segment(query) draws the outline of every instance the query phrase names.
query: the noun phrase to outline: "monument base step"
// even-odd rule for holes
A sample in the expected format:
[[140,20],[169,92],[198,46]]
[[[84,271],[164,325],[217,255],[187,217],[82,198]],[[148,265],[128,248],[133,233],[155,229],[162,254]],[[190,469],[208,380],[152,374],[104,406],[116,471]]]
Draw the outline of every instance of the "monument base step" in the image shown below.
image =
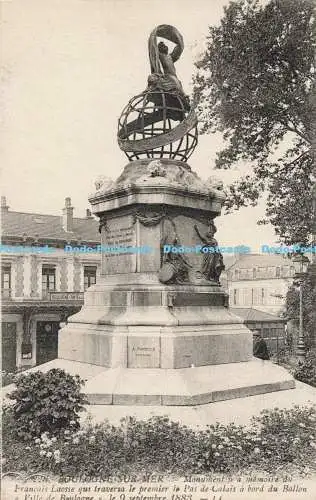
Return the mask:
[[251,361],[180,369],[162,369],[146,368],[142,369],[124,368],[106,368],[91,364],[61,359],[57,359],[33,368],[27,371],[41,371],[45,372],[53,368],[60,368],[73,375],[77,374],[86,381],[84,388],[84,392],[90,404],[97,405],[140,405],[185,406],[198,405],[272,392],[291,389],[295,387],[294,379],[285,369],[268,361],[263,361],[255,358]]

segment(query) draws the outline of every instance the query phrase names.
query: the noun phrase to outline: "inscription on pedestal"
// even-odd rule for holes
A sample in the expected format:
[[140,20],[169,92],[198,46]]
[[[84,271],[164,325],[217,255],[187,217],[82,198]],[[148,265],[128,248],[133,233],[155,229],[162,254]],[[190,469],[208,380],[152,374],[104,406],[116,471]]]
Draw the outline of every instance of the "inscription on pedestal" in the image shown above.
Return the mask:
[[159,338],[133,337],[128,337],[128,368],[160,368],[160,343]]
[[102,274],[112,274],[136,272],[136,253],[135,248],[137,244],[135,225],[132,216],[125,216],[108,220],[106,226],[102,231]]

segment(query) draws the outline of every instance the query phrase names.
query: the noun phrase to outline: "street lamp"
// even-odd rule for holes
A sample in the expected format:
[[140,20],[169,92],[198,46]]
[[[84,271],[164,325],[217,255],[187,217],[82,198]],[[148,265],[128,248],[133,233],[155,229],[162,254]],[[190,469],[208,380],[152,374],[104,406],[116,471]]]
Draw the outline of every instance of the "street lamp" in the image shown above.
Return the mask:
[[303,326],[303,284],[305,276],[306,276],[309,263],[308,257],[304,256],[302,252],[298,252],[293,258],[293,262],[295,270],[294,278],[298,282],[299,286],[299,337],[297,347],[297,356],[299,361],[304,361],[306,352],[305,351],[304,333]]

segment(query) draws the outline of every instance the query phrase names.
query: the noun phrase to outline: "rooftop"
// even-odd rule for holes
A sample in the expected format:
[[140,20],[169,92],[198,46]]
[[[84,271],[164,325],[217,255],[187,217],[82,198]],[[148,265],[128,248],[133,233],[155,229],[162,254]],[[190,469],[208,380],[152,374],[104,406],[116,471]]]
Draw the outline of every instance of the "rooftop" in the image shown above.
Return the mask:
[[260,254],[240,254],[239,258],[232,264],[231,268],[241,269],[245,269],[257,267],[283,266],[290,265],[291,261],[286,255],[278,254],[267,254],[264,253]]
[[273,322],[284,322],[284,319],[283,319],[278,316],[259,310],[251,308],[230,308],[230,311],[245,320],[251,322],[262,322],[266,321]]
[[2,200],[2,218],[1,216],[2,241],[13,240],[25,241],[29,239],[33,239],[37,241],[44,240],[51,240],[63,242],[74,241],[79,242],[96,243],[100,243],[100,236],[98,230],[99,223],[91,214],[88,209],[86,218],[73,217],[73,209],[70,198],[66,198],[64,207],[60,216],[56,215],[49,215],[37,213],[32,213],[11,211],[5,202],[7,200]]

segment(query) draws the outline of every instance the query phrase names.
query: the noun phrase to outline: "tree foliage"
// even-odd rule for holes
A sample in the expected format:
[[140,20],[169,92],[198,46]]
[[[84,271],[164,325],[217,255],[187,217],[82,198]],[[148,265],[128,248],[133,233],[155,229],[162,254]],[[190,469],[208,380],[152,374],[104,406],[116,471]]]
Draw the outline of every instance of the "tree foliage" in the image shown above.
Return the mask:
[[315,33],[314,6],[312,0],[272,0],[264,5],[257,0],[233,0],[225,9],[220,26],[210,27],[203,56],[196,64],[197,70],[194,76],[194,98],[198,104],[202,133],[222,131],[227,146],[217,155],[216,168],[228,168],[241,161],[251,163],[251,173],[231,185],[226,210],[255,204],[262,193],[268,192],[266,220],[273,224],[280,239],[286,243],[307,242],[311,233],[311,219],[313,168],[315,152],[315,128],[313,124],[315,116]]

